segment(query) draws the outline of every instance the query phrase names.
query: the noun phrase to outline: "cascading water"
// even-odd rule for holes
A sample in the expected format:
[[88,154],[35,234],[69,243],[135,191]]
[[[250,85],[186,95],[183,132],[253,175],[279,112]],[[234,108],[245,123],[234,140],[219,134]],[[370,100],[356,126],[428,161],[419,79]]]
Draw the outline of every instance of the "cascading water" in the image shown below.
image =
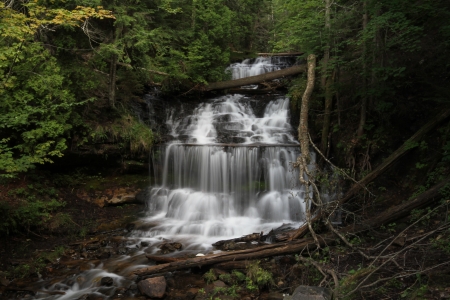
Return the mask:
[[[153,167],[157,181],[151,189],[147,204],[147,216],[138,221],[136,227],[125,238],[127,253],[121,256],[95,263],[86,271],[78,273],[58,282],[43,283],[36,298],[55,299],[80,299],[87,294],[111,297],[116,291],[117,286],[129,286],[134,283],[126,277],[134,270],[149,265],[144,254],[158,252],[157,247],[168,240],[181,243],[185,254],[207,253],[213,250],[212,244],[219,240],[232,238],[256,232],[267,232],[286,223],[300,223],[304,221],[305,204],[304,199],[305,189],[299,185],[298,172],[291,167],[299,154],[299,146],[293,134],[289,116],[289,99],[284,96],[274,96],[265,106],[264,110],[256,113],[254,99],[241,95],[229,95],[208,100],[198,105],[188,117],[180,117],[181,109],[168,109],[165,124],[172,139],[169,144],[156,147],[152,155]],[[107,287],[99,286],[98,279],[105,276],[111,277],[115,286]],[[234,65],[234,70],[242,76],[256,75],[251,72],[237,71],[240,67]],[[255,65],[267,63],[267,58],[255,60]],[[266,66],[263,71],[273,71],[272,66]]]
[[135,230],[132,235],[147,239],[151,243],[159,243],[163,238],[180,242],[193,251],[210,251],[214,242],[220,239],[236,237],[255,232],[267,232],[285,223],[300,222],[304,221],[304,188],[298,185],[298,173],[291,165],[299,154],[298,143],[293,136],[293,131],[289,122],[289,99],[283,96],[276,96],[266,105],[263,115],[256,117],[250,104],[251,99],[242,95],[229,95],[212,99],[199,105],[189,117],[169,123],[175,125],[169,128],[174,138],[183,137],[183,142],[176,140],[157,151],[156,169],[162,170],[158,184],[151,191],[148,203],[148,217],[144,222],[158,224],[149,230]]

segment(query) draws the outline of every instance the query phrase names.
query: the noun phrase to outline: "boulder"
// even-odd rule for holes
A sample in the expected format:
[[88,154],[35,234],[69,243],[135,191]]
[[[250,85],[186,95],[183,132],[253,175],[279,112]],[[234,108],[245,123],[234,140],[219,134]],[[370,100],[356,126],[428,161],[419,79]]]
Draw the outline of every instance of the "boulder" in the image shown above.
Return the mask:
[[103,286],[112,286],[114,282],[113,283],[113,278],[109,277],[103,277],[100,282],[100,285]]
[[164,277],[163,276],[159,276],[159,277],[150,278],[143,280],[138,283],[138,287],[140,291],[142,294],[151,298],[160,298],[164,297],[165,292],[166,288],[166,281]]
[[295,290],[292,296],[285,296],[284,299],[287,300],[331,300],[332,298],[332,293],[329,289],[321,287],[311,286],[298,286]]
[[140,191],[132,188],[114,188],[112,189],[107,189],[103,191],[98,191],[91,193],[86,192],[81,190],[77,192],[77,197],[89,202],[96,204],[100,207],[109,206],[118,206],[128,204],[140,204],[145,202],[139,201],[136,197],[136,193]]

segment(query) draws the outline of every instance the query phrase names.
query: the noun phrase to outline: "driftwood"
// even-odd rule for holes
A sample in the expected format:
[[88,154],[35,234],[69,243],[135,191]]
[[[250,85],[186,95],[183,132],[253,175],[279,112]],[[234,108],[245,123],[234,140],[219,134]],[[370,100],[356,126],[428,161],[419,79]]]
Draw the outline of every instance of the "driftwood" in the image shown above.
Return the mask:
[[[258,248],[245,250],[225,252],[177,261],[135,270],[134,274],[142,276],[158,273],[174,271],[188,268],[219,264],[224,268],[232,265],[231,261],[233,262],[249,260],[289,254],[299,253],[307,249],[312,250],[318,246],[312,238],[289,242],[279,243],[262,246]],[[429,205],[434,201],[439,194],[440,189],[450,182],[450,179],[446,179],[415,198],[403,204],[398,205],[391,208],[379,215],[366,221],[361,225],[356,226],[352,225],[342,228],[339,232],[342,234],[363,232],[383,225],[388,224],[397,219],[407,216],[411,210]],[[319,246],[332,245],[336,239],[334,233],[328,233],[322,236],[318,236]],[[235,265],[242,267],[242,264],[238,263]]]
[[[371,182],[391,167],[394,163],[411,149],[413,149],[421,139],[426,134],[442,121],[450,115],[450,108],[438,115],[420,129],[401,146],[395,151],[376,168],[362,179],[353,185],[339,201],[339,206],[349,201],[352,197],[369,183]],[[298,229],[292,236],[290,240],[296,239],[302,237],[308,232],[308,228],[305,224]],[[310,222],[314,222],[318,220],[323,216],[319,212]]]
[[295,66],[277,71],[266,73],[261,75],[253,76],[235,80],[224,81],[220,82],[210,83],[203,89],[207,91],[226,89],[234,88],[247,85],[256,84],[262,82],[276,79],[284,77],[298,74],[306,71],[306,67],[303,65],[298,65],[300,66]]

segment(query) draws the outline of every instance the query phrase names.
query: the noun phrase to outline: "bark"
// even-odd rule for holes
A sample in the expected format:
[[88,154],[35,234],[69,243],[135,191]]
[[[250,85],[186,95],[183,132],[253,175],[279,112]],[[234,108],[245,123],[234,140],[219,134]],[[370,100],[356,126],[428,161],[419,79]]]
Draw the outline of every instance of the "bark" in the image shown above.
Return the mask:
[[110,65],[109,82],[109,103],[111,107],[115,107],[116,91],[116,77],[117,63],[117,59],[118,59],[117,55],[113,54],[114,55],[111,55]]
[[304,93],[302,99],[301,109],[300,116],[300,122],[298,130],[299,134],[298,138],[301,146],[301,154],[308,160],[307,163],[309,162],[309,149],[308,126],[309,100],[312,94],[314,88],[315,78],[316,57],[312,53],[308,57],[307,85]]
[[305,72],[305,65],[295,66],[281,70],[263,74],[262,75],[252,76],[240,79],[211,83],[206,86],[203,90],[209,91],[214,90],[227,89],[234,88],[246,85],[256,84],[265,81],[272,80]]
[[[339,201],[339,206],[345,203],[352,198],[352,197],[369,183],[373,181],[387,170],[400,158],[417,144],[421,139],[425,135],[431,130],[439,123],[445,119],[450,115],[450,108],[437,116],[432,120],[426,124],[420,129],[409,139],[399,148],[395,151],[380,165],[378,167],[357,183],[355,183]],[[306,224],[305,224],[296,231],[289,240],[297,239],[303,236],[308,232],[308,228]],[[314,222],[320,219],[323,215],[318,214],[310,221]]]
[[160,256],[156,255],[146,255],[146,257],[149,261],[153,261],[157,263],[167,263],[174,262],[184,260],[187,258],[177,257]]
[[[225,252],[181,260],[159,265],[151,266],[134,271],[134,274],[141,276],[154,274],[207,265],[216,265],[216,267],[225,269],[230,268],[245,268],[246,263],[245,260],[259,259],[269,257],[296,253],[300,253],[307,249],[311,250],[317,247],[314,239],[310,238],[286,243],[271,244],[254,249]],[[450,182],[450,179],[446,179],[428,190],[414,199],[403,204],[392,207],[383,213],[375,217],[365,221],[362,225],[357,226],[351,225],[343,228],[339,231],[341,234],[362,232],[367,230],[376,228],[382,225],[390,223],[409,214],[411,210],[429,205],[439,196],[440,189]],[[329,246],[335,243],[336,239],[334,233],[328,233],[318,238],[320,247],[327,245]]]
[[332,103],[333,97],[331,89],[331,85],[333,80],[333,76],[326,80],[325,89],[325,108],[323,120],[322,134],[321,143],[321,150],[324,155],[327,156],[328,142],[329,134],[329,130],[331,121],[331,117]]

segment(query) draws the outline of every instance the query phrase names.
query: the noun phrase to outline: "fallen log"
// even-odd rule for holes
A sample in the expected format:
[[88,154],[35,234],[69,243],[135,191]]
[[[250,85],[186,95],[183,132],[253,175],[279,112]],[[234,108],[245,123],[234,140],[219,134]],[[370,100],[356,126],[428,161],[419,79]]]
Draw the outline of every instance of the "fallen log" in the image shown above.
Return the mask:
[[285,52],[281,53],[257,53],[258,56],[299,56],[304,54],[304,52]]
[[[353,185],[339,201],[339,206],[349,201],[352,197],[369,183],[373,181],[391,167],[394,163],[411,149],[415,148],[415,147],[425,134],[432,130],[436,125],[450,116],[450,109],[444,111],[422,127],[396,150],[376,168],[362,179]],[[296,231],[289,240],[297,239],[303,236],[308,232],[308,228],[305,224]],[[319,212],[310,222],[314,222],[318,220],[323,216]]]
[[[174,271],[187,268],[198,267],[209,265],[224,264],[221,266],[232,266],[228,262],[233,261],[233,262],[249,260],[290,254],[299,253],[307,249],[311,250],[318,247],[313,238],[308,238],[301,240],[267,245],[254,249],[225,252],[198,257],[185,259],[178,261],[157,265],[135,270],[134,274],[141,276]],[[366,221],[362,224],[357,226],[352,225],[342,228],[339,232],[343,234],[350,233],[357,233],[369,230],[392,222],[409,214],[411,210],[429,205],[434,201],[439,194],[440,189],[450,182],[450,178],[445,180],[434,186],[425,192],[408,202],[392,207],[383,213]],[[334,233],[328,233],[322,236],[317,236],[320,247],[334,244],[336,240]],[[242,267],[240,262],[235,265]]]
[[206,91],[217,90],[234,88],[247,85],[256,84],[262,82],[276,79],[284,77],[298,74],[306,71],[306,67],[303,65],[298,65],[300,66],[295,66],[277,71],[267,73],[260,75],[247,77],[245,78],[220,82],[210,83],[203,89]]
[[152,261],[156,263],[167,263],[174,262],[184,260],[187,258],[177,257],[172,257],[153,255],[146,255],[146,258],[150,261]]

